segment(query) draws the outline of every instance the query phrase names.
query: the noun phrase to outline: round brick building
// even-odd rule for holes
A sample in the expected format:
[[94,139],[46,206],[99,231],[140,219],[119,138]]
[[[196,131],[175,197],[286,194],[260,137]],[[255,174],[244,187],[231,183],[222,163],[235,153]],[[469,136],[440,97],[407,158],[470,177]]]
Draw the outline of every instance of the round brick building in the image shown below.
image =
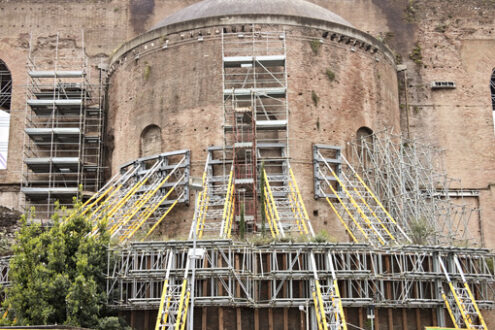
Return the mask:
[[[345,143],[355,138],[359,129],[366,128],[372,130],[384,127],[399,128],[399,111],[397,78],[393,53],[379,41],[354,27],[344,19],[322,7],[300,0],[283,1],[249,0],[235,1],[235,7],[229,0],[206,0],[181,10],[164,19],[151,30],[129,41],[115,51],[110,62],[107,141],[112,141],[109,156],[112,174],[116,172],[120,165],[131,160],[156,153],[182,149],[191,149],[191,171],[193,176],[201,176],[208,147],[224,145],[225,141],[225,81],[229,76],[221,62],[227,47],[246,47],[235,56],[246,55],[255,48],[263,48],[263,37],[266,45],[278,43],[279,55],[285,57],[283,70],[258,76],[260,86],[266,79],[285,80],[284,104],[279,107],[287,107],[288,118],[278,118],[279,113],[273,111],[272,118],[287,120],[285,131],[265,134],[266,140],[289,143],[283,155],[289,158],[316,230],[326,228],[334,233],[345,232],[341,225],[333,222],[333,214],[325,201],[314,200],[312,144],[321,144],[345,147]],[[194,210],[193,205],[180,207],[179,215],[170,220],[167,232],[187,233]],[[275,100],[277,95],[267,95]]]

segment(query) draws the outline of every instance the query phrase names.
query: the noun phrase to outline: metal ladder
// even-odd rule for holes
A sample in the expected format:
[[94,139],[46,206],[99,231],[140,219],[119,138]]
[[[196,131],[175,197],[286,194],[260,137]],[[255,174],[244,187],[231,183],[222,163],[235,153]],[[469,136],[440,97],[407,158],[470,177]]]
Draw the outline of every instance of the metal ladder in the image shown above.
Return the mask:
[[330,271],[331,277],[324,280],[325,284],[322,285],[317,270],[317,266],[313,252],[310,252],[311,266],[314,277],[312,288],[312,295],[314,303],[317,323],[319,330],[347,330],[347,325],[341,299],[334,267],[333,262],[333,258],[330,252],[325,253],[325,258],[324,262]]
[[217,238],[230,238],[233,223],[234,211],[234,200],[235,196],[234,192],[233,171],[231,167],[228,177],[218,176],[213,176],[213,170],[210,161],[212,155],[208,154],[202,178],[202,187],[196,199],[194,218],[191,227],[189,234],[191,240],[194,236],[194,232],[196,232],[196,237],[200,239],[209,234],[213,235]]
[[182,255],[186,258],[183,276],[181,283],[176,279],[171,278],[170,274],[172,269],[180,269],[181,260],[174,260],[178,257],[173,250],[167,250],[167,267],[158,313],[155,330],[184,330],[187,323],[187,316],[192,293],[191,285],[194,280],[193,272],[191,272],[190,265],[191,260],[194,256],[195,252],[191,249]]
[[470,289],[459,261],[456,255],[452,255],[455,267],[461,278],[461,284],[456,281],[453,282],[443,261],[441,256],[439,256],[439,263],[448,283],[450,291],[450,295],[448,295],[442,290],[442,296],[443,298],[452,321],[456,328],[463,328],[481,330],[488,330],[487,326],[477,304],[473,294]]
[[[293,172],[288,163],[286,170],[288,174],[275,176],[267,174],[265,169],[260,175],[263,175],[265,184],[263,195],[265,199],[265,212],[270,230],[276,236],[284,236],[288,234],[294,233],[302,235],[309,235],[314,236],[314,232],[310,222],[308,214],[305,207],[301,193]],[[279,184],[273,185],[274,180]]]

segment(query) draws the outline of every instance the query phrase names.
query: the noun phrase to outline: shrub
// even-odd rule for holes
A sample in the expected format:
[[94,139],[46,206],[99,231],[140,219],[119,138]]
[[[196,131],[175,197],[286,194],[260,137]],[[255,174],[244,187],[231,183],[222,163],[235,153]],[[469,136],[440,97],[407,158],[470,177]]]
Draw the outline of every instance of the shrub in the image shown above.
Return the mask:
[[109,236],[106,231],[104,222],[100,226],[98,235],[88,235],[92,230],[93,224],[83,216],[78,215],[70,216],[61,222],[57,213],[52,217],[53,225],[50,229],[42,228],[38,223],[28,222],[24,215],[21,220],[21,227],[16,236],[16,241],[13,247],[14,254],[10,263],[9,278],[12,284],[6,291],[7,298],[3,305],[5,307],[9,306],[9,319],[17,319],[17,325],[25,325],[64,324],[89,328],[98,328],[100,323],[106,316],[105,304],[107,300],[106,293],[107,249],[109,242]]
[[412,50],[413,51],[409,54],[409,58],[415,62],[416,64],[420,65],[423,63],[422,58],[423,60],[421,48],[419,44],[416,41],[415,46]]
[[318,106],[319,101],[319,97],[315,91],[313,89],[312,91],[311,98],[315,106]]
[[335,80],[335,74],[331,69],[327,68],[326,71],[326,75],[329,80],[330,82],[331,80],[331,82]]
[[312,50],[314,55],[318,55],[321,46],[321,42],[319,40],[315,39],[311,41],[310,42],[310,46]]
[[414,219],[414,220],[410,221],[409,227],[410,227],[411,238],[414,244],[423,245],[428,244],[429,239],[434,232],[434,229],[430,226],[425,218]]

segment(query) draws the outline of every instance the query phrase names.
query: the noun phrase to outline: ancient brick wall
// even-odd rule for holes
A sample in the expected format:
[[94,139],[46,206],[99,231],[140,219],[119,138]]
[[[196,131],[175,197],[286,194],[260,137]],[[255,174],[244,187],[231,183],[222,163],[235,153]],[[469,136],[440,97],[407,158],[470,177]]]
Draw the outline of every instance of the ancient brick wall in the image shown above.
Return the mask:
[[[462,179],[462,187],[482,190],[479,200],[482,218],[481,226],[486,231],[485,238],[493,236],[489,219],[495,214],[493,195],[490,188],[494,178],[493,122],[490,104],[489,81],[492,70],[495,66],[493,34],[495,26],[493,19],[495,10],[491,1],[479,0],[462,1],[386,0],[356,0],[346,1],[330,0],[326,1],[318,0],[313,2],[328,8],[346,19],[358,28],[382,39],[393,48],[408,68],[409,112],[403,106],[401,112],[403,119],[408,112],[411,135],[446,149],[445,162],[449,175]],[[20,181],[20,168],[23,133],[26,76],[25,61],[31,32],[35,47],[43,48],[48,54],[52,49],[46,46],[58,31],[66,47],[83,47],[82,31],[84,31],[84,44],[87,54],[94,64],[107,57],[122,43],[149,29],[166,15],[195,2],[190,0],[71,1],[65,0],[36,1],[32,0],[10,1],[2,0],[0,4],[0,58],[5,61],[12,73],[14,84],[13,93],[8,170],[0,171],[0,181],[3,185],[0,203],[9,206],[17,207],[17,188]],[[456,90],[443,90],[433,91],[428,87],[435,80],[454,81],[457,86]],[[330,123],[333,130],[341,130],[337,123]],[[489,239],[487,246],[495,246],[495,241]],[[112,167],[120,160],[115,157]],[[315,129],[315,139],[320,133]],[[121,79],[116,84],[126,83]]]

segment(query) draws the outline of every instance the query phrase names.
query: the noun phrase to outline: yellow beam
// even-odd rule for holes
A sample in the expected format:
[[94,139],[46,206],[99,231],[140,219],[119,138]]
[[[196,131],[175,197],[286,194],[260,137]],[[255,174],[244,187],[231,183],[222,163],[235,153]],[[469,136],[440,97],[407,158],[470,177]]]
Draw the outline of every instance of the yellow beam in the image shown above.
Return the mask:
[[162,294],[159,307],[158,315],[155,327],[155,330],[160,330],[160,326],[163,320],[164,324],[166,322],[166,318],[164,321],[162,314],[164,313],[164,309],[165,299],[167,295],[168,285],[168,280],[165,280],[164,283],[162,291]]
[[151,234],[158,226],[162,221],[175,206],[180,198],[180,196],[178,199],[174,201],[174,202],[169,208],[161,217],[152,227],[148,232],[144,238],[141,240],[143,241],[151,235]]

